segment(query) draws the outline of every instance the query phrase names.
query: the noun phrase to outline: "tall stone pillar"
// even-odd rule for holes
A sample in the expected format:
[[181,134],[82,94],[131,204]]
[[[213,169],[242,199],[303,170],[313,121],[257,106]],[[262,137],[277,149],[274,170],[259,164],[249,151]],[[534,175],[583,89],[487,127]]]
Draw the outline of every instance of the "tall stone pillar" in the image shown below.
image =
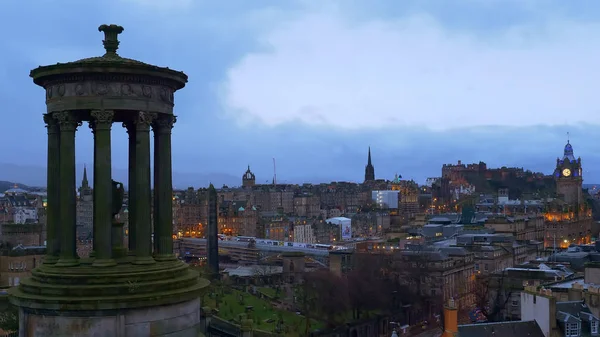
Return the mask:
[[60,154],[59,158],[60,180],[60,230],[61,235],[60,244],[60,257],[55,266],[67,267],[79,265],[79,260],[76,251],[76,178],[75,155],[75,135],[77,127],[82,124],[71,111],[61,111],[53,114],[59,124],[60,134]]
[[136,137],[135,162],[136,173],[135,186],[135,199],[132,201],[135,203],[136,237],[135,258],[133,264],[151,264],[156,262],[152,256],[152,240],[151,205],[151,196],[150,151],[150,125],[155,115],[147,112],[140,111],[134,121]]
[[44,114],[44,121],[47,127],[48,137],[47,170],[47,194],[46,217],[46,241],[47,253],[43,264],[54,264],[59,260],[60,244],[59,230],[60,220],[60,165],[59,161],[60,133],[59,126],[56,119],[53,118],[52,114]]
[[173,125],[176,121],[176,117],[172,115],[160,115],[153,123],[155,157],[154,158],[154,227],[155,253],[155,259],[159,261],[172,260],[176,259],[173,253],[172,224],[173,219],[172,202],[173,195],[172,186],[172,169],[171,146],[171,132]]
[[209,270],[211,274],[211,278],[218,279],[219,277],[219,268],[218,245],[218,209],[217,194],[216,190],[211,183],[208,189],[208,229],[206,237],[207,237],[207,248],[208,252],[207,255]]
[[129,136],[128,149],[128,247],[129,255],[135,255],[136,239],[136,228],[137,224],[135,207],[136,205],[135,199],[136,185],[136,127],[134,122],[127,122],[122,124],[126,129]]
[[91,120],[89,124],[93,131],[94,135],[94,199],[93,228],[94,238],[95,258],[92,265],[98,267],[114,266],[116,263],[112,256],[112,190],[111,159],[111,129],[114,113],[112,110],[93,110],[91,113]]

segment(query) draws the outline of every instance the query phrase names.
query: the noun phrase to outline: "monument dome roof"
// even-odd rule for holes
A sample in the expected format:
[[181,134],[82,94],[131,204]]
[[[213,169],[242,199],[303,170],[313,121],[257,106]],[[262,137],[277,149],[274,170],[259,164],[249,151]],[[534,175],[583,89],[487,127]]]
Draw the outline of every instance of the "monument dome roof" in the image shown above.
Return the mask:
[[7,194],[22,194],[27,193],[27,191],[23,189],[19,188],[12,188],[10,189],[5,191],[4,193]]
[[85,58],[75,61],[64,63],[57,63],[53,65],[40,66],[30,71],[30,75],[36,84],[43,86],[48,81],[50,81],[61,75],[82,75],[92,73],[126,73],[147,75],[155,77],[162,77],[170,81],[176,90],[184,87],[188,79],[187,75],[183,72],[153,65],[136,60],[122,57],[116,52],[120,43],[117,36],[124,31],[123,27],[112,24],[110,25],[102,25],[97,29],[105,34],[103,42],[106,53],[102,56],[98,56]]

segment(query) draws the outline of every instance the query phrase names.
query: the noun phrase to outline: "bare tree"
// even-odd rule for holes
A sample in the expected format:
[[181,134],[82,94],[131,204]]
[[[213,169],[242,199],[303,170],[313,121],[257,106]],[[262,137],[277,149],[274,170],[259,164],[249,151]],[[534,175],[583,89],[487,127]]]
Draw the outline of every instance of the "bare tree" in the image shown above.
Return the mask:
[[504,271],[498,273],[487,275],[478,276],[476,279],[474,290],[473,292],[475,296],[475,304],[485,318],[490,322],[496,322],[504,320],[503,319],[502,315],[507,303],[510,299],[512,294],[512,288],[506,278],[506,272]]
[[391,299],[391,291],[388,293],[385,289],[389,284],[386,280],[389,270],[385,255],[381,254],[355,254],[354,269],[347,274],[349,304],[353,314],[353,319],[360,319],[363,312],[369,310],[385,308],[389,307]]
[[281,272],[281,267],[275,266],[276,265],[264,264],[257,264],[252,267],[252,271],[255,276],[260,277],[268,277],[273,275],[274,274]]
[[[281,267],[269,264],[259,264],[252,267],[252,272],[254,276],[256,284],[272,284],[273,279],[277,274],[281,274],[282,270]],[[276,284],[275,288],[276,292],[276,296],[279,296],[279,292],[281,291],[279,284]]]
[[395,268],[402,283],[408,287],[413,292],[414,296],[412,303],[416,315],[430,317],[433,313],[439,311],[434,308],[439,304],[437,300],[441,294],[433,293],[431,288],[440,282],[435,271],[435,262],[431,255],[436,252],[425,249],[421,247],[418,247],[413,250],[403,252],[399,254]]
[[348,295],[348,290],[346,280],[327,270],[320,270],[304,274],[307,277],[304,281],[305,290],[313,294],[308,296],[314,298],[313,309],[316,314],[323,319],[329,327],[333,327],[337,326],[345,321],[345,314],[349,308]]
[[294,303],[305,318],[305,336],[309,336],[310,326],[310,322],[313,316],[312,316],[316,303],[318,297],[314,290],[311,286],[311,282],[307,282],[308,277],[307,272],[304,272],[303,281],[298,284],[296,284],[293,290],[294,292]]

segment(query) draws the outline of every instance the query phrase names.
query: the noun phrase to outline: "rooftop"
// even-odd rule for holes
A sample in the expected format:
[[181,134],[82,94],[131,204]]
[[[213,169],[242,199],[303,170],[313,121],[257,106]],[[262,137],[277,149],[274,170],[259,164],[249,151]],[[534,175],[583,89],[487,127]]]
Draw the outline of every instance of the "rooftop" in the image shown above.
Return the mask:
[[57,63],[53,65],[44,66],[40,66],[32,70],[30,74],[36,84],[43,86],[49,81],[59,76],[69,74],[81,74],[83,68],[91,73],[115,72],[130,73],[135,72],[162,78],[172,83],[176,90],[184,87],[188,79],[187,75],[182,72],[173,70],[166,67],[159,67],[135,60],[122,57],[116,53],[120,43],[117,36],[124,31],[123,27],[112,24],[109,25],[101,25],[97,30],[105,34],[103,42],[106,53],[103,56],[91,57],[78,60],[73,62],[63,63]]
[[458,332],[461,337],[512,337],[516,336],[523,337],[544,337],[544,334],[538,324],[534,321],[509,321],[511,322],[486,323],[463,325],[458,325]]

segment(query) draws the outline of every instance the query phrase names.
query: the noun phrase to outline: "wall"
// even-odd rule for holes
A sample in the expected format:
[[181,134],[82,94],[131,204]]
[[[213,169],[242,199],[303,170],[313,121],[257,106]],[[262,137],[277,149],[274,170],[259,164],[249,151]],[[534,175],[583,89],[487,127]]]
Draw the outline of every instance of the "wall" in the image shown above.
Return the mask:
[[587,284],[600,284],[600,264],[592,263],[588,263],[585,268],[584,277],[584,282]]
[[200,327],[200,302],[197,298],[189,301],[171,305],[144,308],[113,311],[71,312],[61,311],[59,315],[54,311],[39,310],[20,308],[20,336],[106,336],[117,337],[140,336],[162,336],[197,337]]
[[24,278],[31,275],[31,270],[39,265],[42,261],[44,255],[24,255],[22,256],[0,256],[0,287],[5,287],[16,286]]
[[537,293],[532,293],[528,291],[523,291],[521,294],[521,319],[524,321],[535,320],[540,327],[545,337],[554,337],[550,334],[556,327],[555,311],[556,303],[556,299]]
[[3,224],[1,227],[0,225],[2,241],[7,242],[15,246],[20,244],[24,246],[40,246],[44,244],[42,237],[42,225],[38,223],[33,224]]

